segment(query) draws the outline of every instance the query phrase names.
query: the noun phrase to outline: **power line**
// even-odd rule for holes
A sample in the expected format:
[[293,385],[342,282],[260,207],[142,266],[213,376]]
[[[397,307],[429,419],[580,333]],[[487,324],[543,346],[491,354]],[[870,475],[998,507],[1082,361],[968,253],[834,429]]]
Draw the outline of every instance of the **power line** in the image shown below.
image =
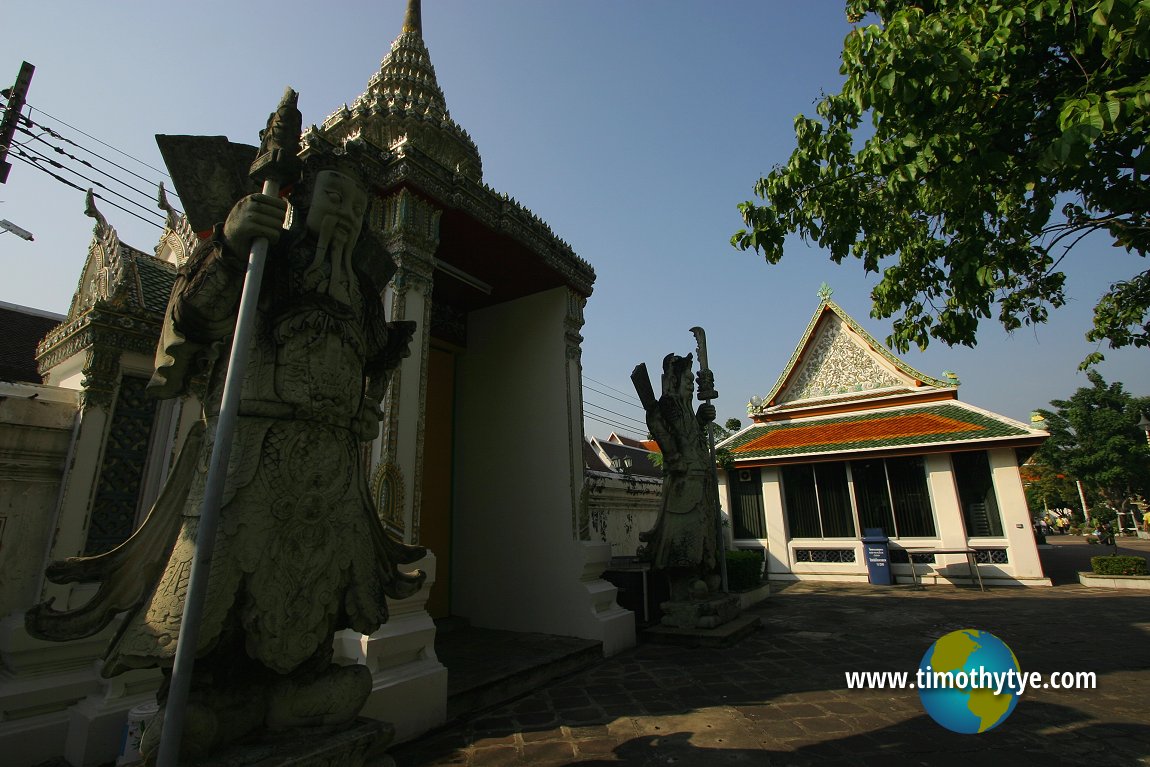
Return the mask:
[[[35,162],[35,158],[29,159],[25,157],[22,148],[17,147],[17,153],[11,156],[43,172],[64,184],[85,193],[89,191],[65,178],[56,174],[45,168],[37,162]],[[128,209],[94,192],[93,197],[97,198],[122,211],[138,218],[145,222],[162,230],[164,227],[154,221],[147,219]]]
[[628,432],[632,432],[644,435],[648,432],[646,427],[641,428],[636,425],[621,421],[609,415],[589,409],[584,409],[584,415],[594,416],[602,421],[608,422],[615,426]]
[[641,422],[626,415],[597,404],[585,401],[583,402],[585,408],[589,407],[597,410],[606,412],[619,417],[626,421],[630,421],[641,425],[641,427],[645,432],[648,428],[645,423]]
[[629,397],[632,402],[637,403],[641,408],[641,403],[635,395],[618,389],[614,387],[583,374],[584,379],[605,387],[617,393],[624,395],[625,397]]
[[[150,200],[154,197],[152,191],[145,191],[95,165],[88,160],[72,154],[63,148],[52,143],[44,138],[45,135],[53,135],[45,131],[37,134],[22,125],[18,130],[30,137],[29,141],[20,142],[22,146],[29,147],[31,141],[39,142],[47,147],[57,154],[79,163],[130,190]],[[35,123],[24,121],[29,125],[39,128]]]
[[586,418],[611,427],[613,430],[625,432],[631,434],[639,433],[632,429],[599,417],[585,411],[583,416]]
[[589,390],[597,394],[608,397],[612,399],[635,408],[641,411],[644,409],[639,405],[635,404],[638,400],[628,400],[618,397],[616,397],[606,392],[601,391],[589,385],[585,385],[584,388]]
[[45,116],[67,127],[128,158],[166,177],[171,178],[164,170],[156,168],[141,160],[71,125],[63,120],[52,115],[41,109],[29,104],[29,109],[36,111]]
[[[106,157],[70,139],[49,127],[43,125],[34,121],[29,117],[23,117],[22,120],[27,124],[43,131],[54,138],[76,147],[98,159],[123,171],[138,179],[151,187],[158,186],[158,182],[152,180],[144,177]],[[120,183],[131,188],[129,184],[119,179],[115,179]],[[73,158],[92,167],[87,161],[77,158]],[[145,165],[147,164],[133,158],[137,162]],[[145,196],[151,196],[150,192],[145,194]],[[63,151],[57,148],[56,151]],[[178,197],[174,192],[173,196]],[[123,154],[125,153],[115,150]],[[168,176],[164,172],[163,175]]]
[[28,150],[44,161],[57,168],[71,173],[108,192],[158,218],[163,218],[162,214],[149,207],[143,205],[108,187],[101,182],[91,178],[78,171],[63,164],[24,144],[25,145],[15,145],[16,150],[23,154],[23,150]]

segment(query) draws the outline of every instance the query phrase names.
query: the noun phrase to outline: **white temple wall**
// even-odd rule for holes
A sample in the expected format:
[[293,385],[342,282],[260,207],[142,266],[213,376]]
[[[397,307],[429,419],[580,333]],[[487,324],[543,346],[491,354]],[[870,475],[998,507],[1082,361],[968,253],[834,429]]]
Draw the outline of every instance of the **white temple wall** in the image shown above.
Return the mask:
[[769,578],[790,574],[792,559],[788,543],[789,539],[783,502],[781,476],[778,467],[763,467],[761,471],[761,475],[767,535],[767,547],[765,572]]
[[[560,287],[475,312],[469,316],[467,352],[459,357],[456,414],[454,539],[458,542],[453,557],[452,610],[477,626],[583,637],[604,641],[607,654],[620,650],[619,642],[634,642],[633,615],[614,604],[614,587],[598,578],[611,557],[608,544],[577,541],[576,480],[581,486],[580,456],[573,454],[570,416],[568,392],[565,326],[569,291]],[[630,620],[630,637],[620,626]]]
[[994,487],[1000,509],[1004,531],[1009,549],[1009,565],[998,566],[1007,573],[1025,584],[1028,580],[1033,585],[1051,585],[1049,579],[1044,576],[1021,479],[1016,451],[1012,448],[991,449],[987,452]]
[[[949,452],[924,455],[928,487],[937,533],[934,537],[893,541],[891,546],[928,549],[1006,549],[1008,562],[978,564],[978,574],[985,583],[997,585],[1052,585],[1043,573],[1032,531],[1015,453],[1011,447],[987,450],[1004,529],[1004,537],[968,537]],[[864,547],[858,539],[791,539],[788,533],[779,468],[765,466],[762,470],[764,509],[767,527],[767,577],[779,580],[869,581]],[[919,581],[926,584],[971,583],[971,577],[967,556],[961,553],[935,554],[935,563],[914,565]],[[800,562],[796,560],[795,549],[855,549],[855,562]],[[898,583],[909,582],[912,576],[910,564],[893,564],[892,571]]]

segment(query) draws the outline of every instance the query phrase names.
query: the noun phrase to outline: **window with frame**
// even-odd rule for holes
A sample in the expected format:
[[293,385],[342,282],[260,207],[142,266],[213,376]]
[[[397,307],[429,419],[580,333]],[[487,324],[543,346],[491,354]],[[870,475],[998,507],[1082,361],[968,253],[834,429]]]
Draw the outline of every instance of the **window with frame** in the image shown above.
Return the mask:
[[955,453],[951,456],[955,480],[968,537],[1004,537],[1001,515],[995,492],[987,453],[983,451]]
[[783,490],[791,538],[853,538],[857,535],[845,464],[840,462],[786,466],[782,468]]
[[766,531],[761,474],[758,468],[732,470],[728,472],[728,486],[730,491],[733,531],[736,539],[763,539],[767,537]]
[[933,537],[937,534],[926,474],[925,459],[921,456],[792,465],[781,467],[784,506],[791,538],[857,538],[859,528],[880,528],[891,538]]

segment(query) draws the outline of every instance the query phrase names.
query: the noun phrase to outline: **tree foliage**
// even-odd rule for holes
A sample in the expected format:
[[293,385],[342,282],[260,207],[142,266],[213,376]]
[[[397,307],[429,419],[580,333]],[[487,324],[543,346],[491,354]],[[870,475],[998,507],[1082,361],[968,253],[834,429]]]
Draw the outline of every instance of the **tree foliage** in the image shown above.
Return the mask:
[[1145,434],[1137,425],[1142,412],[1150,412],[1150,397],[1136,398],[1125,392],[1121,382],[1107,385],[1100,374],[1091,370],[1087,375],[1093,386],[1080,388],[1067,400],[1055,400],[1050,403],[1055,410],[1037,410],[1045,419],[1051,436],[1035,455],[1036,462],[1050,468],[1054,472],[1083,482],[1090,494],[1114,511],[1135,512],[1138,501],[1150,498],[1150,451]]
[[1073,479],[1049,466],[1040,459],[1036,458],[1023,466],[1021,472],[1027,504],[1033,516],[1037,516],[1049,509],[1069,509],[1073,511],[1081,511],[1081,503],[1076,485]]
[[[973,347],[979,322],[995,316],[1008,331],[1047,320],[1048,310],[1065,304],[1062,258],[1083,236],[1098,231],[1131,254],[1144,257],[1150,244],[1150,162],[1145,139],[1150,122],[1150,1],[1129,0],[847,0],[847,16],[856,26],[844,41],[841,71],[847,78],[841,92],[821,97],[815,119],[799,114],[794,123],[797,145],[788,162],[757,182],[754,193],[765,202],[739,205],[746,227],[731,238],[736,248],[760,251],[770,264],[782,258],[785,235],[794,233],[827,249],[833,262],[857,257],[867,271],[883,275],[872,293],[874,317],[895,319],[888,343],[903,353],[913,344],[925,349],[931,339]],[[1115,284],[1099,299],[1087,338],[1117,347],[1150,345],[1150,272],[1138,265],[1132,278]]]

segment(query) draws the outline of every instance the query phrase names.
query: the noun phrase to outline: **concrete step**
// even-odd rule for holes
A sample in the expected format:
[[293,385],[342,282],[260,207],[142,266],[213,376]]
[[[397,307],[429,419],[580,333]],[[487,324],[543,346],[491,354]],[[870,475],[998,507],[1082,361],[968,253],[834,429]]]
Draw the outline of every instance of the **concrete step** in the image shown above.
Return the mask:
[[534,633],[524,633],[460,626],[455,626],[447,634],[437,636],[435,653],[448,670],[447,720],[453,721],[525,695],[549,683],[602,662],[602,642]]

